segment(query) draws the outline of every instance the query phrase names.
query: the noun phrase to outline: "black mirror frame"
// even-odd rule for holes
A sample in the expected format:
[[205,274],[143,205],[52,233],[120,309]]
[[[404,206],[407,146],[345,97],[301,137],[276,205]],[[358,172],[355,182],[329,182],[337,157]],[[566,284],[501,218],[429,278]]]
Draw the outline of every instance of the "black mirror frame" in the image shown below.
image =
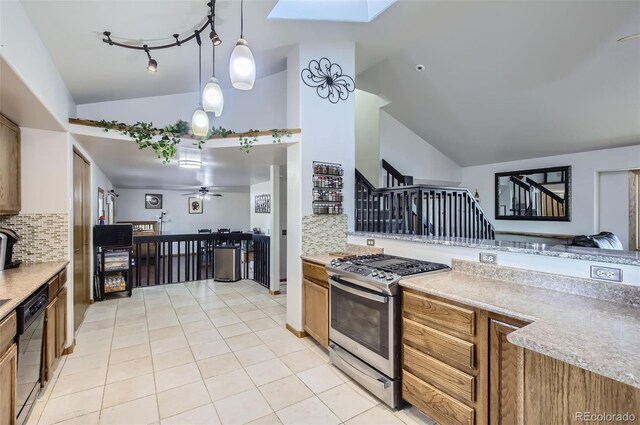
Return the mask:
[[[494,206],[494,216],[496,220],[514,220],[537,221],[554,221],[571,222],[571,209],[572,198],[571,193],[572,189],[571,178],[571,166],[560,166],[558,167],[553,167],[534,169],[523,170],[495,173],[495,178],[494,195],[495,199]],[[554,172],[561,171],[566,172],[565,191],[566,214],[562,217],[556,217],[552,216],[548,217],[528,216],[508,216],[499,214],[499,178],[501,177],[525,174],[532,174]]]

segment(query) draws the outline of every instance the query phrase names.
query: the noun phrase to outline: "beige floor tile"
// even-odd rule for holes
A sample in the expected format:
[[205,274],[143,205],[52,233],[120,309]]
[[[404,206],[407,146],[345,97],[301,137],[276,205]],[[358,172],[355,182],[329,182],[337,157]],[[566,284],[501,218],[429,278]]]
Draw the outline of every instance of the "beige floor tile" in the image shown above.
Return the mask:
[[198,306],[199,311],[186,314],[178,315],[178,319],[182,325],[186,324],[204,320],[209,318],[208,317]]
[[398,411],[393,412],[394,415],[401,420],[404,424],[411,425],[438,425],[435,421],[429,417],[425,415],[413,406],[410,406]]
[[215,327],[210,320],[206,318],[207,319],[189,323],[182,324],[183,332],[188,336],[193,333],[197,333],[210,330],[215,330]]
[[166,327],[155,329],[149,331],[150,339],[151,342],[159,341],[159,340],[171,338],[179,336],[184,335],[183,328],[179,325],[174,325]]
[[211,403],[206,386],[203,381],[198,381],[193,383],[170,389],[157,394],[160,416],[163,419],[171,417]]
[[291,333],[283,328],[277,327],[272,328],[261,330],[256,332],[256,336],[257,335],[266,343],[270,341],[276,341],[282,339],[288,339],[295,338]]
[[161,420],[162,425],[219,425],[220,422],[214,407],[212,403],[202,406],[177,415]]
[[280,357],[283,362],[294,372],[296,373],[327,363],[313,352],[309,349],[295,352]]
[[221,315],[212,315],[209,311],[209,317],[212,323],[218,328],[227,326],[235,324],[242,323],[242,319],[239,318],[236,314],[232,312],[227,314]]
[[230,350],[228,346],[224,340],[218,340],[202,344],[199,344],[191,346],[191,349],[195,359],[200,360],[211,357],[230,352]]
[[159,329],[171,326],[179,325],[179,322],[176,316],[171,317],[163,317],[158,319],[148,320],[148,328],[151,332],[151,330]]
[[304,383],[294,375],[267,384],[259,387],[259,389],[274,411],[280,410],[284,408],[313,396],[314,395]]
[[233,352],[234,351],[239,350],[263,344],[262,340],[256,336],[253,332],[226,338],[225,340],[227,344]]
[[134,359],[146,357],[151,355],[149,343],[141,343],[143,344],[134,345],[132,346],[114,350],[111,351],[109,362],[110,365],[115,364],[126,362]]
[[204,379],[223,374],[243,368],[233,353],[226,353],[221,355],[207,358],[199,361],[197,363],[201,374]]
[[276,412],[279,418],[284,425],[323,425],[340,424],[341,422],[337,416],[316,397],[312,397],[292,405]]
[[228,326],[218,327],[218,330],[223,337],[226,338],[251,332],[247,325],[242,322],[241,323],[233,324]]
[[254,309],[246,311],[240,312],[236,312],[236,313],[244,322],[249,321],[257,319],[266,318],[267,316],[265,313],[260,310],[253,307]]
[[108,364],[109,354],[106,352],[103,353],[74,358],[68,358],[65,362],[60,374],[60,376],[64,376],[77,373],[91,371],[97,369],[106,368]]
[[270,317],[277,323],[277,324],[284,327],[286,325],[287,321],[286,312],[285,314],[275,315]]
[[56,425],[99,425],[100,412],[94,412],[86,415],[81,416],[56,423]]
[[254,347],[247,348],[236,351],[234,353],[240,363],[245,367],[265,361],[276,358],[275,354],[264,344],[261,344]]
[[274,412],[270,414],[262,417],[247,423],[247,425],[281,425],[282,423],[278,417]]
[[292,375],[292,371],[281,361],[278,359],[273,359],[256,364],[246,367],[246,371],[255,383],[256,385],[260,386],[273,381]]
[[153,355],[158,354],[170,351],[173,351],[179,348],[188,347],[188,343],[186,338],[183,333],[182,335],[180,335],[151,342],[151,350]]
[[233,371],[214,376],[205,380],[205,384],[209,392],[210,397],[214,402],[246,391],[255,388],[254,383],[243,369],[238,369]]
[[79,392],[59,397],[48,402],[44,409],[39,422],[40,425],[48,425],[95,412],[100,410],[102,401],[103,387],[99,387]]
[[263,308],[261,308],[262,311],[269,316],[273,316],[277,315],[284,314],[286,313],[286,309],[282,305],[276,304],[275,305]]
[[218,331],[211,324],[211,328],[203,331],[190,333],[186,335],[188,342],[191,346],[220,340],[223,338]]
[[189,363],[184,365],[174,367],[155,372],[155,380],[157,392],[161,392],[173,388],[194,382],[202,380],[202,377],[196,363]]
[[347,384],[342,384],[317,395],[338,417],[341,421],[345,421],[355,416],[368,410],[377,404],[362,396]]
[[[245,313],[251,311],[260,310],[255,305],[251,304],[238,304],[240,305],[235,305],[230,307],[232,311],[233,311],[240,316],[239,312],[240,313]],[[242,319],[245,320],[247,319]]]
[[389,410],[379,405],[364,412],[345,422],[345,424],[352,425],[403,425],[405,424]]
[[332,388],[344,383],[342,379],[337,375],[329,365],[325,364],[320,366],[315,367],[299,373],[297,375],[314,393],[318,394]]
[[111,407],[102,410],[100,416],[100,425],[135,425],[139,424],[144,425],[150,424],[158,421],[158,405],[154,395],[130,401]]
[[258,331],[273,328],[281,328],[281,326],[272,319],[267,317],[268,318],[264,318],[246,321],[245,322],[249,328],[253,331]]
[[97,387],[104,386],[107,372],[107,367],[105,367],[87,372],[81,372],[58,377],[51,393],[50,398],[54,398],[69,394],[78,392]]
[[149,341],[149,335],[146,330],[139,333],[122,336],[118,336],[113,338],[112,343],[112,350],[117,349],[128,347]]
[[155,394],[156,391],[153,374],[147,374],[109,384],[105,386],[102,408],[104,409],[136,399]]
[[83,344],[95,342],[104,342],[109,341],[113,338],[114,328],[110,327],[103,329],[97,330],[93,330],[79,331],[76,337],[76,342],[79,344]]
[[106,382],[110,383],[134,377],[146,374],[153,372],[151,356],[147,356],[116,364],[111,364],[108,368]]
[[69,359],[74,358],[97,354],[109,354],[111,346],[111,339],[105,340],[100,339],[96,341],[85,342],[78,340],[76,341],[77,343],[73,353],[67,356]]
[[[134,334],[142,332],[147,332],[147,327],[146,318],[136,322],[131,323],[127,323],[120,326],[117,325],[114,329],[113,338]],[[143,315],[144,318],[144,312]]]
[[281,356],[290,353],[298,351],[307,349],[308,347],[298,339],[288,339],[284,340],[273,340],[264,342],[277,356]]
[[183,347],[175,350],[152,355],[153,365],[154,372],[194,362],[195,360],[189,347]]
[[253,389],[215,402],[214,404],[223,425],[242,425],[271,413],[272,411],[268,404],[257,389]]

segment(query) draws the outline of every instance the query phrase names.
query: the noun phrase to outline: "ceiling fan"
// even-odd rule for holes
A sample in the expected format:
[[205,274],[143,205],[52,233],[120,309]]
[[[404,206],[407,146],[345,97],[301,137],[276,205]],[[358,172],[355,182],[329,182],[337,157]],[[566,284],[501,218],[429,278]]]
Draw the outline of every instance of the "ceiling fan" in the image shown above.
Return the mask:
[[223,194],[210,192],[209,188],[202,186],[204,187],[197,187],[197,191],[193,192],[187,193],[182,194],[182,196],[196,196],[202,199],[207,199],[210,197],[222,197],[222,195]]
[[619,42],[628,41],[633,39],[640,38],[640,33],[635,33],[637,34],[632,34],[621,38],[617,40]]

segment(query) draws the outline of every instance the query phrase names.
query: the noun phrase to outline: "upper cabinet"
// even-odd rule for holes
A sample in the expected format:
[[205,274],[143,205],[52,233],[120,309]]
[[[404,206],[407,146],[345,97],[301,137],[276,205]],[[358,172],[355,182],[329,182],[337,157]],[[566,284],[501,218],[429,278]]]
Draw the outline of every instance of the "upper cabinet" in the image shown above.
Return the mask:
[[0,214],[16,214],[20,212],[21,206],[20,159],[20,128],[0,114]]

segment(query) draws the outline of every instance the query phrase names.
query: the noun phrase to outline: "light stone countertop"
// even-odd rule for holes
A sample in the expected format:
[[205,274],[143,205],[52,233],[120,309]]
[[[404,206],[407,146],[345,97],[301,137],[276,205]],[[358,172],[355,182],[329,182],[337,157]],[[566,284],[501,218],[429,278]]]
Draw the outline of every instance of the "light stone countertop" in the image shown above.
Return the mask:
[[13,311],[22,302],[48,281],[52,277],[63,269],[68,263],[68,261],[54,261],[49,262],[26,264],[22,264],[17,268],[0,271],[0,300],[10,300],[7,302],[0,304],[0,320]]
[[331,260],[337,259],[343,257],[343,255],[332,255],[328,253],[323,253],[319,254],[301,255],[301,259],[323,266],[325,266],[331,262]]
[[538,287],[524,285],[453,271],[402,279],[399,285],[429,294],[532,323],[509,334],[507,338],[511,343],[602,375],[640,389],[640,308],[628,305],[581,296]]

